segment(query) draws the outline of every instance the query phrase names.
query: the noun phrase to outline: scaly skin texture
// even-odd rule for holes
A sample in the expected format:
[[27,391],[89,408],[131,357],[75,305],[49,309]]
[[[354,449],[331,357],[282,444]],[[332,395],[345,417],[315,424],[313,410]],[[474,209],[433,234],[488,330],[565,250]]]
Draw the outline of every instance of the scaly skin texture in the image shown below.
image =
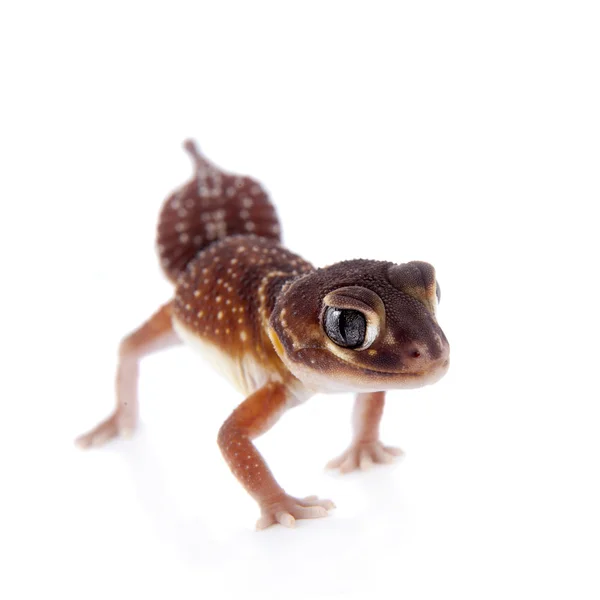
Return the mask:
[[98,445],[117,435],[128,435],[134,430],[138,413],[137,391],[138,363],[144,356],[183,341],[202,352],[247,397],[219,429],[218,444],[231,471],[260,506],[259,529],[277,523],[290,527],[299,519],[325,516],[334,503],[311,496],[301,499],[289,496],[279,485],[252,441],[275,424],[282,413],[318,392],[358,391],[354,414],[354,437],[348,450],[328,464],[344,473],[391,461],[402,452],[379,441],[379,425],[383,411],[385,390],[426,385],[443,377],[449,365],[449,345],[435,318],[439,292],[433,266],[419,261],[399,265],[382,261],[352,260],[317,269],[281,245],[278,219],[264,189],[251,178],[226,174],[201,156],[191,141],[184,143],[194,162],[195,176],[166,200],[159,219],[156,243],[162,268],[175,285],[174,298],[121,343],[117,376],[117,405],[112,415],[76,441],[83,447]]

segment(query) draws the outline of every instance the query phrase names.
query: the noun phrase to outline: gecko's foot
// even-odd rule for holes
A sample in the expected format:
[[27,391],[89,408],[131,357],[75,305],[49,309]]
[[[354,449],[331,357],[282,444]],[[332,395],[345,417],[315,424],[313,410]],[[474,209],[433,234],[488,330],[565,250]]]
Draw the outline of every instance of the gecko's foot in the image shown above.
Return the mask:
[[310,496],[303,499],[298,499],[285,494],[274,501],[261,505],[261,518],[257,521],[256,526],[257,530],[263,529],[277,523],[289,528],[294,527],[296,519],[307,519],[324,517],[328,515],[328,511],[335,508],[335,504],[330,500],[324,500],[320,499],[316,496]]
[[116,411],[92,430],[78,437],[74,442],[81,448],[89,448],[95,446],[100,446],[111,439],[119,436],[123,438],[131,438],[136,425],[136,418],[134,414],[130,414],[124,411]]
[[404,454],[402,450],[395,447],[385,446],[378,440],[373,442],[363,442],[353,443],[348,450],[338,457],[332,460],[327,464],[326,468],[331,469],[339,468],[340,472],[345,474],[358,469],[366,470],[374,464],[388,464]]

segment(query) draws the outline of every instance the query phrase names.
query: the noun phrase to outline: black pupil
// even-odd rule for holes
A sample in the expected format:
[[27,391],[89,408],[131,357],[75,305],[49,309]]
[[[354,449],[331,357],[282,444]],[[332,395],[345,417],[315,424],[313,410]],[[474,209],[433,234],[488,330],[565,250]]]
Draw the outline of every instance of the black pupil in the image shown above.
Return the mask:
[[366,331],[366,320],[363,314],[359,311],[348,309],[340,309],[332,307],[328,307],[326,311],[324,322],[326,333],[335,343],[341,346],[349,348],[356,348],[362,345],[364,342]]

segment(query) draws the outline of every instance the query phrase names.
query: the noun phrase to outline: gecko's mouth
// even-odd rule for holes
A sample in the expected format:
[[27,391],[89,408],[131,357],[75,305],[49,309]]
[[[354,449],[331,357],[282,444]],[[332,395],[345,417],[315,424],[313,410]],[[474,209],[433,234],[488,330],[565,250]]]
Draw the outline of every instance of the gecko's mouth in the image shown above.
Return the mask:
[[321,391],[338,392],[377,391],[405,388],[409,389],[421,387],[434,383],[443,377],[448,370],[449,362],[448,354],[440,358],[421,363],[418,369],[408,370],[389,370],[381,369],[376,365],[357,364],[340,356],[335,356],[321,348],[311,348],[311,354],[306,354],[301,350],[292,354],[293,359],[288,355],[283,356],[290,371],[300,380],[313,389]]
[[413,372],[401,371],[394,371],[380,370],[369,368],[364,368],[364,366],[361,370],[364,374],[369,375],[386,376],[393,377],[402,376],[406,377],[417,378],[427,374],[426,371]]
[[381,370],[363,367],[362,370],[365,374],[380,375],[392,377],[403,376],[401,377],[417,378],[427,376],[440,369],[447,369],[449,365],[449,359],[445,359],[442,363],[435,362],[429,369],[411,372],[409,371],[397,371]]

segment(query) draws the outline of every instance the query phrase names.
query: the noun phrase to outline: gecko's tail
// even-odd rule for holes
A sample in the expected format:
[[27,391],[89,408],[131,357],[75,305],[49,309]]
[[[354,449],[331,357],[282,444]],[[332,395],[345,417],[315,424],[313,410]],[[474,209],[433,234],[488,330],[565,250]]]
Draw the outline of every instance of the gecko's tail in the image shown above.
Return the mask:
[[280,241],[280,227],[276,212],[267,194],[260,184],[251,178],[225,173],[201,155],[193,141],[187,140],[183,145],[193,159],[195,171],[193,178],[167,198],[160,213],[157,231],[157,247],[162,268],[169,279],[175,281],[197,254],[215,241],[237,234],[251,234]]

